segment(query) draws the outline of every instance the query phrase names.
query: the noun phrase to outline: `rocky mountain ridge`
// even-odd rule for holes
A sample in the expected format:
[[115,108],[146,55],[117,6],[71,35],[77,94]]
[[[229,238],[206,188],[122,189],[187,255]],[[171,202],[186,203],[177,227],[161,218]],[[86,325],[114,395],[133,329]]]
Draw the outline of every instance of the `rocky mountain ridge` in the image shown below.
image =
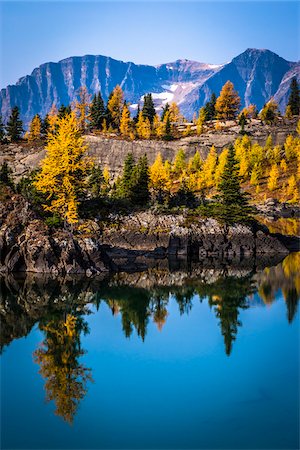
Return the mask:
[[58,106],[62,104],[69,104],[75,99],[80,86],[85,85],[91,95],[99,91],[106,102],[109,94],[118,83],[125,92],[126,100],[131,103],[133,113],[145,93],[152,92],[158,112],[166,102],[176,101],[179,105],[183,114],[188,118],[209,100],[212,92],[218,95],[224,83],[228,80],[232,81],[242,100],[242,106],[255,103],[259,109],[273,96],[279,103],[281,110],[285,108],[288,96],[290,78],[296,76],[300,81],[300,67],[299,62],[289,62],[269,50],[248,49],[228,63],[219,65],[201,63],[182,59],[174,62],[156,66],[140,65],[129,62],[119,61],[109,57],[88,55],[80,57],[70,57],[56,63],[48,62],[34,69],[31,75],[24,76],[14,85],[10,85],[0,91],[0,112],[6,121],[13,106],[18,106],[21,111],[21,116],[26,126],[35,114],[46,115],[54,102]]

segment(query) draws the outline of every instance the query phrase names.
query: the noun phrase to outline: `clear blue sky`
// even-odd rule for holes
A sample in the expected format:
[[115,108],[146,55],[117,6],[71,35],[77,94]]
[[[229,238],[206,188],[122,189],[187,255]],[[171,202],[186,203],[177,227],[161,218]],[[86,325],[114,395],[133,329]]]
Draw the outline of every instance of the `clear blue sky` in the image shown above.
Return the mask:
[[89,2],[85,1],[45,2],[47,1],[21,2],[9,1],[1,3],[1,74],[0,87],[15,83],[19,77],[31,73],[36,66],[49,61],[56,61],[71,56],[89,54],[100,54],[127,61],[152,65],[184,58],[211,63],[225,63],[249,47],[268,48],[286,59],[295,61],[300,59],[299,52],[299,15],[300,7],[298,2],[246,1],[233,2],[191,1],[138,1],[132,2],[112,0],[108,2],[100,1]]

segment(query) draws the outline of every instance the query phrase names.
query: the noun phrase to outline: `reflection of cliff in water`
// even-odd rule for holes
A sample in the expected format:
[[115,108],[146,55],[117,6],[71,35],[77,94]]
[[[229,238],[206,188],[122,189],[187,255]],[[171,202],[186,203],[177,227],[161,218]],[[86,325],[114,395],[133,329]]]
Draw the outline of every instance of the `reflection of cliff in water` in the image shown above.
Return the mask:
[[175,299],[182,314],[188,313],[192,308],[195,295],[202,301],[206,297],[218,319],[221,331],[224,338],[226,352],[230,354],[232,343],[236,337],[240,325],[239,312],[257,301],[262,305],[274,302],[276,291],[281,290],[287,306],[287,317],[290,323],[295,316],[300,292],[300,285],[298,272],[300,253],[288,255],[283,262],[271,267],[266,267],[269,261],[246,259],[238,262],[212,259],[196,263],[178,260],[173,263],[174,270],[152,268],[145,272],[133,273],[121,273],[105,278],[87,278],[71,277],[56,279],[47,276],[27,275],[24,279],[11,276],[0,279],[1,323],[1,349],[14,339],[28,334],[35,323],[44,321],[49,317],[76,313],[83,317],[89,310],[88,304],[94,304],[98,307],[101,301],[106,303],[111,309],[113,314],[121,314],[124,336],[130,336],[134,329],[142,339],[146,337],[148,322],[152,319],[160,330],[168,319],[168,305],[171,297]]

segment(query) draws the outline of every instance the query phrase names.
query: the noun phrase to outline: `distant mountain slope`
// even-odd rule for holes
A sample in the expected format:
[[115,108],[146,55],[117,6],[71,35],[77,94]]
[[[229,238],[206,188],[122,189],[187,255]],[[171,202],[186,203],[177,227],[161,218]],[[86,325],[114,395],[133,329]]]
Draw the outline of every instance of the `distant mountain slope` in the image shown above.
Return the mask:
[[157,66],[137,65],[131,62],[124,62],[115,60],[109,57],[88,55],[81,57],[71,57],[55,63],[51,62],[44,64],[33,70],[32,74],[21,78],[16,84],[1,90],[0,97],[0,109],[4,119],[7,120],[10,110],[15,105],[19,106],[25,125],[38,112],[42,117],[48,112],[52,104],[68,104],[74,100],[81,85],[86,85],[91,95],[100,90],[105,102],[112,90],[117,84],[121,85],[127,99],[132,105],[132,109],[136,108],[142,97],[145,93],[152,92],[158,110],[168,101],[177,101],[184,115],[191,117],[209,98],[213,91],[218,95],[224,83],[228,80],[232,81],[242,100],[242,105],[253,103],[260,109],[273,94],[283,110],[287,102],[290,77],[295,76],[300,77],[300,63],[289,62],[268,50],[248,49],[229,63],[222,65],[213,65],[186,60],[181,60]]

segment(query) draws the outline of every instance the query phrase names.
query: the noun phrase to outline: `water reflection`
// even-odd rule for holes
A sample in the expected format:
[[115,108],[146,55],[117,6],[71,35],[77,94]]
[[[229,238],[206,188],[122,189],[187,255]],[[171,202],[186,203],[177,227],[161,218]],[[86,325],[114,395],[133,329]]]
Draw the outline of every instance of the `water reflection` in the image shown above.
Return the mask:
[[8,277],[0,279],[1,309],[1,350],[10,343],[13,339],[27,335],[36,322],[43,334],[43,341],[34,353],[34,360],[39,366],[39,372],[45,380],[46,399],[55,403],[56,413],[66,421],[72,423],[80,402],[87,393],[88,383],[92,381],[92,369],[85,367],[81,359],[85,352],[81,345],[81,337],[89,332],[87,320],[94,304],[98,311],[101,303],[106,304],[113,314],[120,316],[124,337],[129,338],[134,331],[144,341],[147,337],[147,330],[152,320],[161,332],[166,322],[171,319],[168,312],[171,302],[175,301],[181,315],[186,315],[190,313],[195,302],[207,301],[217,320],[224,343],[225,354],[230,355],[242,324],[240,317],[241,311],[257,305],[271,305],[280,289],[286,303],[287,319],[290,324],[294,321],[300,295],[300,252],[289,255],[282,263],[263,269],[257,269],[258,261],[253,261],[248,266],[245,262],[237,267],[224,263],[216,265],[207,264],[194,266],[188,270],[162,271],[154,268],[146,272],[129,274],[120,273],[110,278],[98,279],[82,279],[70,278],[58,280],[47,277],[35,276],[23,278]]

